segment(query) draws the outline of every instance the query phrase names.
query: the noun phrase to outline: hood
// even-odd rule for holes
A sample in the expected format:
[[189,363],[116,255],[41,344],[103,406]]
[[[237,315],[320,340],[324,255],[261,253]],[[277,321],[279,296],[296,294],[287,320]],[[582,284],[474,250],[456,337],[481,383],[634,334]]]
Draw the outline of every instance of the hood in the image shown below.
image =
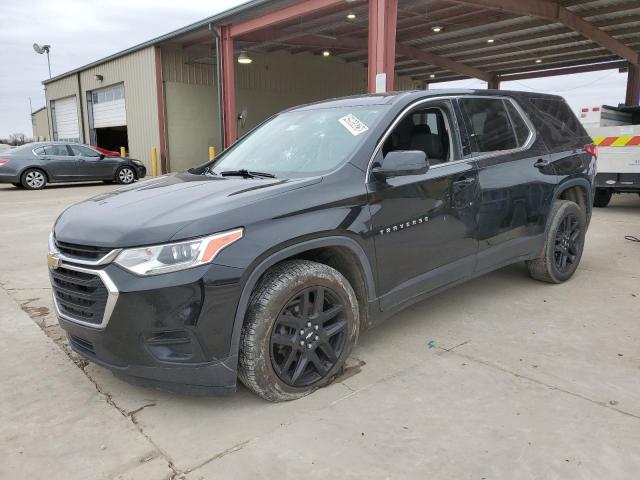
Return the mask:
[[232,220],[235,224],[228,224],[230,215],[224,215],[225,220],[217,224],[214,217],[249,205],[256,204],[265,199],[321,182],[321,177],[296,179],[224,177],[205,176],[182,172],[148,180],[96,196],[70,207],[61,214],[54,227],[56,240],[69,243],[113,248],[155,244],[182,239],[179,232],[193,222],[201,222],[208,231],[202,231],[202,236],[242,225],[242,220]]

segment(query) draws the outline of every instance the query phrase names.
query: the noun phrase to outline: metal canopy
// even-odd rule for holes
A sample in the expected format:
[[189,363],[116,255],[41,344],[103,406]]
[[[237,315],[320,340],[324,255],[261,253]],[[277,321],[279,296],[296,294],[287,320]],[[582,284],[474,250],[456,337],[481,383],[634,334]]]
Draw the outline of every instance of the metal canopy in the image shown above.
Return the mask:
[[[637,65],[640,48],[640,0],[566,0],[558,2],[545,0],[398,0],[395,64],[395,73],[428,83],[456,80],[473,77],[488,81],[494,78],[499,81],[612,68],[624,68],[628,62]],[[328,48],[332,55],[367,65],[369,1],[361,0],[352,2],[342,1],[320,9],[300,9],[299,15],[261,27],[264,14],[256,19],[257,28],[253,29],[244,17],[241,29],[233,33],[233,18],[226,18],[235,38],[235,50],[266,51],[286,50],[294,54],[302,52],[319,53]],[[182,45],[189,48],[211,40],[211,35],[194,36]],[[271,2],[272,11],[277,13],[277,2]],[[282,8],[291,8],[291,2],[285,2]],[[346,19],[349,13],[355,14],[355,19]]]

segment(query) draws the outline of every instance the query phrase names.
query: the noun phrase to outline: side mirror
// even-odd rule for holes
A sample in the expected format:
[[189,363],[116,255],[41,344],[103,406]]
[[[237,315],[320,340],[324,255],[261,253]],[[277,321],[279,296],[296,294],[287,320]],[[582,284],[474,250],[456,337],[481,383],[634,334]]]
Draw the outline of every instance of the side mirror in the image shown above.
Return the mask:
[[425,174],[429,168],[429,164],[425,152],[417,150],[408,150],[406,151],[390,151],[384,158],[381,165],[374,166],[371,171],[376,178],[383,179],[400,176],[415,175]]
[[101,153],[99,156],[100,160],[103,160],[105,157],[105,155]]

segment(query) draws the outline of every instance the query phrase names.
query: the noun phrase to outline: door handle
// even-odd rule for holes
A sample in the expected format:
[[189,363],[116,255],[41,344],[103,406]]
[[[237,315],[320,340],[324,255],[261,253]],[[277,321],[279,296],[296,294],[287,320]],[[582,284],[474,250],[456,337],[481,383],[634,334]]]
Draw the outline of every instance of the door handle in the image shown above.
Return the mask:
[[542,168],[546,167],[550,165],[550,162],[541,158],[534,163],[534,167],[538,168]]

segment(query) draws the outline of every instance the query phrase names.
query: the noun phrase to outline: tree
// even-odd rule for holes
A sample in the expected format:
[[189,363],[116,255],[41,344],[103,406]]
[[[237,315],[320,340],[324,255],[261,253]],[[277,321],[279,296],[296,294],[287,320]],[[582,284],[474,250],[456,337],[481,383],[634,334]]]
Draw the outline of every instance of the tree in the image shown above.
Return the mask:
[[9,136],[9,144],[15,146],[23,145],[26,141],[26,137],[24,133],[14,133]]

